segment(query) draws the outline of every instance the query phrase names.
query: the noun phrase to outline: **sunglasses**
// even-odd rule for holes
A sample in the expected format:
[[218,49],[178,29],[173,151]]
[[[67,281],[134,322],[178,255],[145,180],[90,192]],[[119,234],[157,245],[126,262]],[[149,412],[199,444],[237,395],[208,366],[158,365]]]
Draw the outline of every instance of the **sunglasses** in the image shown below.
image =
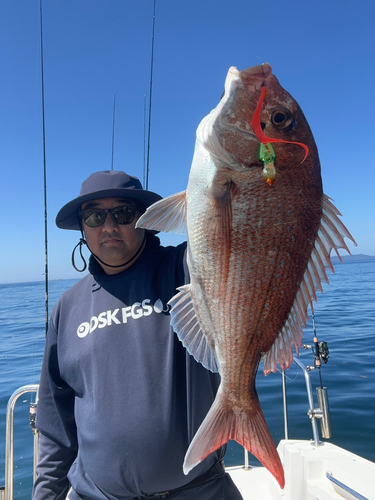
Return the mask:
[[137,207],[131,206],[121,206],[117,207],[108,209],[91,209],[83,210],[79,211],[79,214],[83,219],[85,223],[88,227],[99,227],[105,223],[108,213],[116,224],[122,225],[126,225],[130,224],[134,220],[136,212],[141,210]]

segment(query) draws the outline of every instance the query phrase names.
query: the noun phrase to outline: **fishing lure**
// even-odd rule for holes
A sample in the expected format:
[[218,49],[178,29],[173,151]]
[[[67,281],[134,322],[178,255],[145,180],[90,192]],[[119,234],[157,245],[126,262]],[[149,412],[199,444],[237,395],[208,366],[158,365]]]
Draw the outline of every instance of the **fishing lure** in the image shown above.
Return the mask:
[[261,127],[260,116],[261,109],[267,92],[264,85],[261,90],[261,94],[251,122],[252,127],[259,141],[260,141],[259,158],[264,164],[263,175],[267,183],[271,186],[274,182],[276,177],[276,170],[274,165],[275,153],[271,143],[279,142],[284,143],[297,144],[304,148],[305,152],[305,155],[301,163],[305,161],[309,151],[308,147],[302,143],[275,138],[272,138],[265,135]]
[[275,157],[275,153],[273,147],[270,143],[261,143],[259,151],[259,158],[264,164],[263,170],[262,172],[267,184],[271,185],[274,183],[276,176],[276,170],[274,164]]

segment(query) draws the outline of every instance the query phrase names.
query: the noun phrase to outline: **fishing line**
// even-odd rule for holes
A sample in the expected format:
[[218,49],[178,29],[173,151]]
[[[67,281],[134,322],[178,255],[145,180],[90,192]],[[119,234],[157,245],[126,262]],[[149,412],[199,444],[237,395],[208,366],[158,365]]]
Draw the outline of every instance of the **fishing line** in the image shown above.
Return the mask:
[[[296,380],[299,374],[298,366],[295,364],[293,365],[297,368],[296,373],[294,378],[292,378],[286,374],[286,370],[284,370],[284,373],[278,366],[277,368],[277,372],[279,372],[281,374],[285,373],[284,374],[284,375],[287,380],[292,381]],[[292,368],[289,368],[289,372],[290,370]]]
[[153,73],[154,49],[155,27],[155,18],[156,4],[156,0],[154,0],[153,11],[153,19],[152,38],[151,59],[150,80],[149,103],[149,107],[148,130],[148,140],[147,151],[146,174],[146,178],[145,189],[148,190],[149,166],[150,146],[151,124],[152,95]]
[[45,130],[45,117],[44,94],[44,77],[43,54],[43,41],[42,18],[42,0],[39,1],[40,10],[40,45],[41,67],[41,91],[42,113],[42,122],[43,144],[43,166],[44,188],[44,230],[45,244],[44,242],[45,250],[45,319],[45,329],[46,335],[48,328],[48,242],[47,219],[47,186],[46,163],[46,153]]

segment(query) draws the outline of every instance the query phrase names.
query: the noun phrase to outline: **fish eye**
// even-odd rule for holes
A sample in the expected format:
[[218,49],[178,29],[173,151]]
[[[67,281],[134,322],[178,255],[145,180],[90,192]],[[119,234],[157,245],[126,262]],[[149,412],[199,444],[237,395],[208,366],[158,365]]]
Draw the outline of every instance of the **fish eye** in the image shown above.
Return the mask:
[[294,124],[294,118],[290,110],[286,108],[282,107],[280,107],[273,111],[271,118],[272,124],[278,129],[282,129],[291,128]]

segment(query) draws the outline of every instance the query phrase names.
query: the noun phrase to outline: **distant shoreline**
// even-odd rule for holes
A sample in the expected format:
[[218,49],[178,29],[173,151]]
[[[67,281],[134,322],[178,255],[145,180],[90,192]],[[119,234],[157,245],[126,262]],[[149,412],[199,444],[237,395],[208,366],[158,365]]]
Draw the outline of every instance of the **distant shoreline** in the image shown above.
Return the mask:
[[[353,254],[351,255],[341,255],[341,256],[343,263],[351,263],[358,262],[371,261],[375,261],[375,255],[371,256],[363,254]],[[332,255],[332,252],[331,255],[331,259],[332,263],[335,263],[340,262],[338,257],[336,255]]]
[[[375,255],[371,256],[363,254],[353,254],[351,255],[341,255],[342,260],[343,264],[354,263],[368,262],[375,261]],[[12,285],[15,284],[19,285],[23,284],[28,285],[35,283],[35,284],[40,283],[44,283],[43,279],[36,281],[21,282],[17,282],[9,283],[11,282],[4,283],[0,283],[0,286]],[[81,278],[56,278],[49,280],[49,284],[50,283],[58,281],[73,280],[77,281]],[[331,251],[331,258],[332,264],[340,263],[339,259],[336,255],[332,255]]]

